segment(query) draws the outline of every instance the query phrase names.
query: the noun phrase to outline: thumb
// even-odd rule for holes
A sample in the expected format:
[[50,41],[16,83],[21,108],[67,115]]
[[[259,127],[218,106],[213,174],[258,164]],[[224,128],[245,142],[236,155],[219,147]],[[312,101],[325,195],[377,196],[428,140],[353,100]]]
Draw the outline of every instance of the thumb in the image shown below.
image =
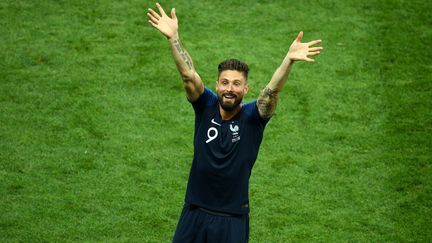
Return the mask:
[[171,13],[171,18],[175,20],[176,18],[177,20],[176,13],[176,9],[174,8],[172,8]]
[[301,42],[303,35],[303,31],[300,31],[296,39],[296,42]]

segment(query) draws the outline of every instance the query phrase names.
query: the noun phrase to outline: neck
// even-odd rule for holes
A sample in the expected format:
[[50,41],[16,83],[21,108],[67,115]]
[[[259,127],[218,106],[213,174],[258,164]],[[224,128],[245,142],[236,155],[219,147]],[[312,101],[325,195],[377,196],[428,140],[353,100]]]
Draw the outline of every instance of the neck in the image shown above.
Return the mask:
[[236,115],[240,112],[242,105],[238,105],[234,110],[230,111],[228,111],[224,109],[219,105],[219,109],[222,120],[230,120]]

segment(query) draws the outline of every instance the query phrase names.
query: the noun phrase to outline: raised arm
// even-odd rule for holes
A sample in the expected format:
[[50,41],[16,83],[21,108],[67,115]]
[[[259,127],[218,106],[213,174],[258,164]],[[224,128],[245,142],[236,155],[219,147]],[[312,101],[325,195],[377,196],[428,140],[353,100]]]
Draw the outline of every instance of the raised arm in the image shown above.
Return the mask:
[[160,13],[160,15],[151,8],[148,9],[147,15],[149,19],[149,24],[160,31],[168,40],[175,63],[183,81],[183,85],[185,89],[188,100],[192,102],[197,100],[204,90],[204,85],[199,75],[195,70],[192,59],[189,54],[183,46],[180,40],[178,30],[178,21],[174,7],[171,11],[171,19],[166,13],[159,3],[155,3]]
[[257,104],[260,116],[264,118],[268,118],[272,116],[276,108],[278,99],[278,93],[282,90],[285,83],[288,77],[292,67],[295,61],[302,61],[313,62],[315,61],[308,56],[313,56],[319,54],[323,47],[312,47],[321,42],[321,40],[317,40],[306,43],[300,43],[303,36],[303,32],[300,32],[297,37],[293,42],[290,47],[288,52],[281,65],[277,69],[273,75],[271,81],[267,85],[261,92],[257,100]]

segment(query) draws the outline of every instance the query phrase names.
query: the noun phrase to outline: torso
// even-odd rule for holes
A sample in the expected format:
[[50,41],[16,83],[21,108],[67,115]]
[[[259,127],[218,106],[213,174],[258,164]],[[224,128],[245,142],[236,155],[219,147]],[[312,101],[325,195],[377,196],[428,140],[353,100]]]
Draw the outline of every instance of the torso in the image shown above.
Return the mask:
[[267,121],[259,117],[255,102],[253,102],[243,105],[240,111],[231,120],[222,120],[220,113],[216,95],[206,88],[202,96],[193,104],[196,116],[195,120],[194,153],[194,157],[188,183],[188,187],[186,197],[186,202],[212,210],[236,214],[244,214],[249,212],[249,206],[248,191],[250,174],[258,154],[258,150],[262,139],[264,129]]

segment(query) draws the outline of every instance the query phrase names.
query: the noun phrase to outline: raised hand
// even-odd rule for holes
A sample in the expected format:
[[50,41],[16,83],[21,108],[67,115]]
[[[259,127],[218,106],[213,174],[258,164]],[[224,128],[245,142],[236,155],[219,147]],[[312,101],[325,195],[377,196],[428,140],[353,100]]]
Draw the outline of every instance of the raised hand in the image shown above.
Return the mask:
[[174,36],[178,34],[178,20],[175,13],[175,9],[174,7],[171,11],[171,18],[167,15],[162,7],[159,3],[155,3],[160,13],[160,15],[152,9],[150,7],[148,10],[147,16],[149,17],[149,21],[148,21],[153,27],[157,29],[164,35],[168,38],[172,38]]
[[301,42],[303,36],[303,32],[301,31],[291,45],[289,49],[288,56],[289,59],[295,61],[305,61],[312,62],[316,61],[308,57],[310,56],[314,56],[320,54],[320,51],[324,48],[322,47],[311,47],[321,42],[321,40],[316,40],[306,43],[301,43]]

